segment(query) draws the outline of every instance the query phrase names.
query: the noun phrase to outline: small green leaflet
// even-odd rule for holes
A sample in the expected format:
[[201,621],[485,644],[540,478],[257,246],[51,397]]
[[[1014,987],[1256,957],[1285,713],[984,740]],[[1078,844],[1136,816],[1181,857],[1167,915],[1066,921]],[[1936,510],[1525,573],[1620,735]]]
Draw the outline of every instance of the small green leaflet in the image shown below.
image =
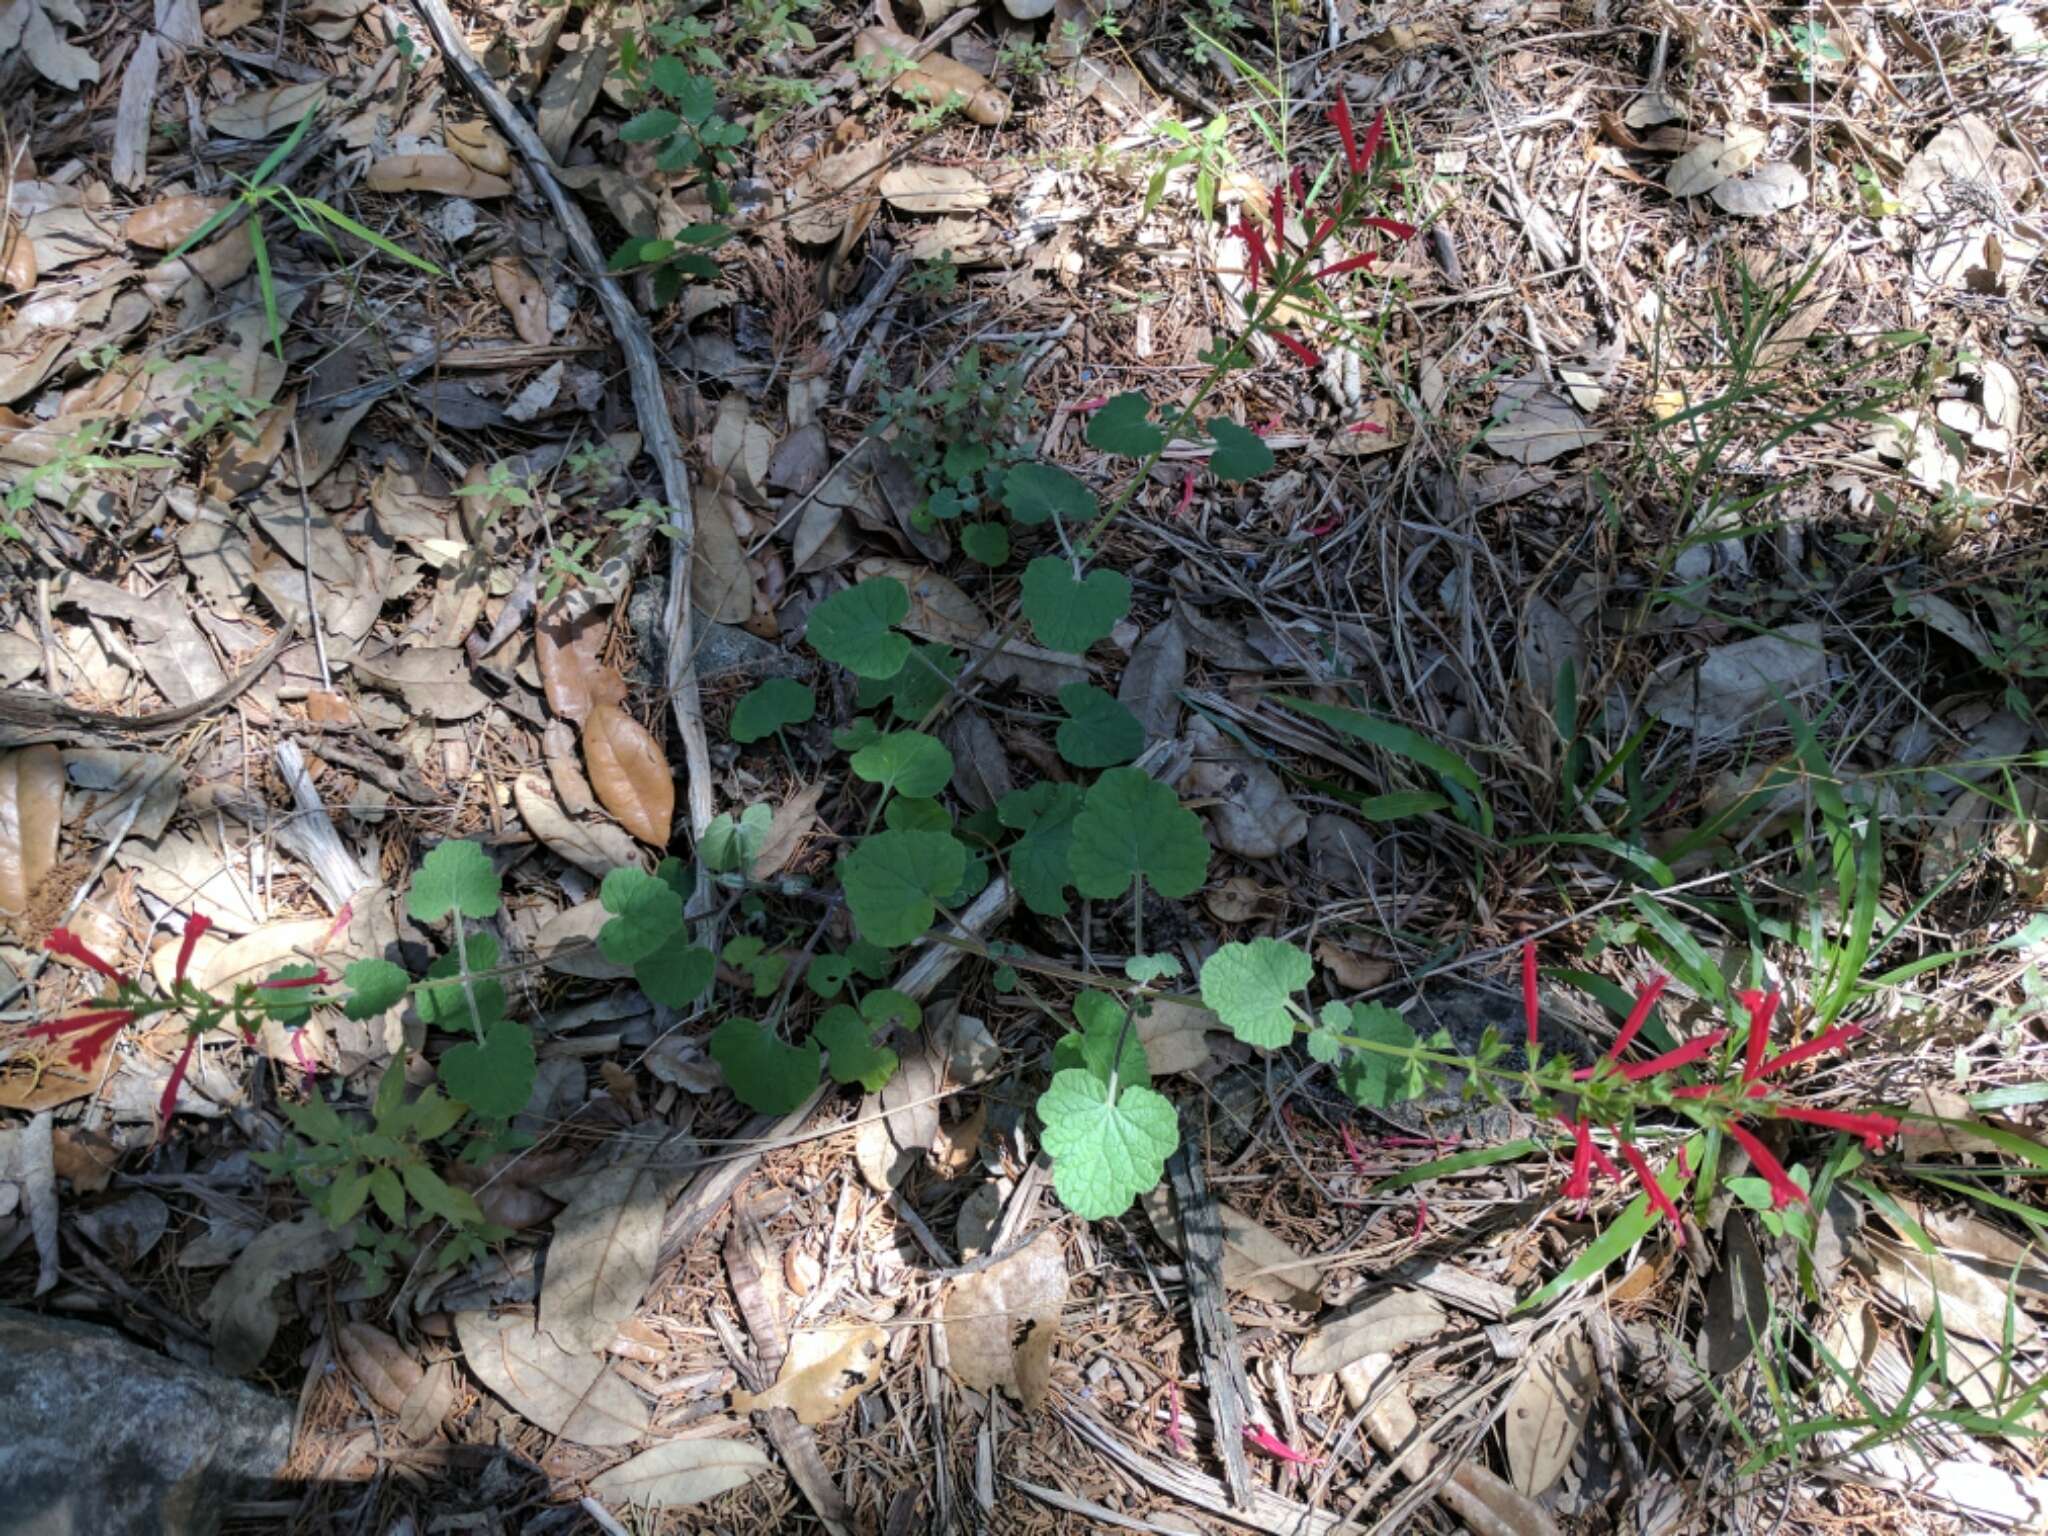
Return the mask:
[[1086,521],[1097,512],[1096,498],[1083,483],[1067,472],[1054,466],[1029,461],[1011,468],[1005,480],[1003,494],[1004,505],[1019,525],[1034,526],[1056,517],[1064,523]]
[[1063,760],[1082,769],[1105,767],[1131,762],[1144,748],[1144,728],[1134,715],[1112,695],[1090,684],[1077,682],[1062,686],[1057,697],[1070,718],[1057,727],[1056,744]]
[[1179,976],[1183,970],[1180,960],[1171,954],[1155,953],[1128,957],[1124,966],[1125,974],[1129,979],[1142,985]]
[[804,981],[814,994],[825,1001],[836,997],[845,984],[852,971],[851,961],[844,956],[832,953],[814,956],[809,962],[804,973]]
[[1208,422],[1208,431],[1216,443],[1210,461],[1210,469],[1221,480],[1235,482],[1255,478],[1271,471],[1276,463],[1272,449],[1256,434],[1228,418],[1218,416]]
[[883,818],[885,826],[896,830],[951,832],[954,822],[949,812],[935,799],[916,797],[907,798],[900,795],[888,802]]
[[1089,445],[1104,451],[1139,458],[1157,452],[1166,443],[1163,431],[1149,421],[1149,401],[1143,393],[1127,392],[1115,396],[1091,415],[1085,435]]
[[839,862],[841,882],[850,909],[863,936],[872,943],[893,948],[913,942],[928,930],[936,914],[936,902],[951,895],[967,871],[967,849],[945,832],[891,830],[871,835]]
[[816,605],[811,611],[805,636],[821,656],[845,666],[860,677],[879,679],[895,676],[910,653],[911,641],[892,629],[909,614],[910,600],[904,584],[892,578],[876,578],[856,584]]
[[1097,569],[1077,581],[1068,560],[1057,556],[1040,556],[1029,563],[1022,579],[1021,606],[1040,642],[1050,649],[1077,655],[1108,635],[1130,610],[1131,582],[1119,572]]
[[356,1020],[372,1019],[402,1001],[411,982],[409,974],[393,962],[373,956],[351,962],[344,972],[342,980],[351,993],[342,1006],[347,1017]]
[[634,979],[648,998],[664,1006],[680,1008],[695,1000],[709,987],[715,975],[717,961],[708,949],[681,944],[679,935],[676,942],[635,962],[633,968]]
[[996,808],[1000,824],[1024,834],[1008,851],[1007,860],[1012,883],[1030,911],[1051,918],[1065,914],[1069,905],[1065,890],[1072,880],[1070,857],[1073,839],[1073,824],[1083,805],[1083,792],[1078,786],[1045,781],[1003,796]]
[[892,1077],[900,1061],[895,1050],[874,1043],[868,1022],[853,1008],[841,1003],[827,1010],[814,1027],[813,1038],[826,1052],[826,1069],[835,1083],[858,1084],[870,1092],[878,1092]]
[[878,988],[864,995],[860,1002],[860,1012],[868,1024],[876,1030],[893,1029],[911,1030],[921,1026],[923,1012],[917,1001],[901,991],[890,988]]
[[1081,1029],[1062,1036],[1055,1044],[1052,1061],[1055,1072],[1071,1068],[1086,1070],[1106,1085],[1110,1080],[1113,1065],[1118,1082],[1149,1088],[1151,1081],[1146,1053],[1135,1028],[1127,1025],[1128,1014],[1114,998],[1100,991],[1083,991],[1075,1000],[1075,1015]]
[[429,1214],[459,1226],[475,1225],[482,1222],[483,1214],[472,1196],[465,1191],[450,1187],[423,1161],[405,1164],[402,1174],[405,1191]]
[[1134,878],[1144,878],[1162,895],[1175,900],[1192,894],[1206,878],[1211,851],[1198,816],[1182,807],[1173,791],[1133,767],[1107,769],[1087,792],[1081,813],[1074,819],[1069,863],[1074,885],[1086,896],[1104,899],[1123,895]]
[[631,143],[655,142],[664,139],[681,126],[681,120],[677,113],[664,108],[649,108],[630,119],[618,129],[620,141]]
[[605,958],[615,964],[629,966],[673,943],[684,927],[683,899],[664,880],[633,867],[619,867],[607,873],[601,885],[600,898],[604,910],[615,915],[599,929],[599,946]]
[[1121,1085],[1112,1101],[1108,1085],[1086,1069],[1072,1068],[1057,1072],[1035,1107],[1045,1128],[1041,1144],[1054,1161],[1054,1187],[1065,1207],[1086,1221],[1121,1216],[1139,1196],[1157,1186],[1167,1161],[1179,1144],[1177,1117],[1171,1102],[1151,1088]]
[[415,875],[407,899],[408,911],[416,922],[435,922],[454,911],[466,917],[480,919],[492,916],[500,906],[500,878],[479,844],[463,840],[444,842],[429,851]]
[[436,1066],[440,1079],[451,1098],[466,1104],[482,1120],[505,1120],[525,1108],[532,1094],[537,1068],[532,1031],[522,1023],[501,1019],[489,1026],[482,1042],[467,1041],[444,1052]]
[[749,1108],[764,1114],[785,1114],[804,1101],[819,1080],[821,1048],[815,1036],[800,1047],[786,1044],[752,1018],[729,1017],[708,1036],[708,1052],[721,1068],[736,1097]]
[[815,697],[811,690],[788,678],[770,678],[749,691],[734,709],[729,726],[729,734],[733,740],[745,744],[756,742],[788,726],[812,720],[815,712]]
[[959,531],[958,540],[961,548],[966,555],[981,565],[992,568],[1004,564],[1010,556],[1010,541],[1007,529],[998,523],[977,522],[964,525]]
[[[1346,1055],[1336,1072],[1340,1088],[1362,1107],[1379,1108],[1415,1098],[1428,1089],[1430,1077],[1429,1065],[1412,1055],[1402,1056],[1346,1045]],[[1351,1005],[1348,1035],[1399,1051],[1414,1052],[1418,1043],[1415,1032],[1399,1012],[1382,1004]]]
[[772,821],[772,810],[764,803],[756,803],[746,807],[737,823],[729,812],[721,812],[707,827],[699,845],[699,854],[707,868],[715,873],[743,871],[751,865],[765,844]]
[[1226,943],[1205,961],[1199,977],[1202,1000],[1244,1044],[1271,1049],[1289,1044],[1296,1030],[1297,1014],[1291,995],[1307,988],[1314,976],[1314,963],[1306,951],[1272,938],[1257,938],[1248,943]]
[[860,778],[903,796],[921,798],[935,796],[950,780],[955,762],[949,749],[934,737],[913,731],[885,732],[850,758],[850,768]]

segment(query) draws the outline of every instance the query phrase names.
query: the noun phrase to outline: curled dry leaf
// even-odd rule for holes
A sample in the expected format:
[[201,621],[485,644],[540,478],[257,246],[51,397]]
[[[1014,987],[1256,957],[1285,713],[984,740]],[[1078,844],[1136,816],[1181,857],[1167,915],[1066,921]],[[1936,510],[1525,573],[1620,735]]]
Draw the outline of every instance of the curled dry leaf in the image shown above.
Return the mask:
[[23,912],[32,893],[55,867],[62,816],[65,776],[61,754],[55,746],[41,745],[14,750],[0,757],[0,911]]
[[1872,1243],[1878,1291],[1920,1323],[1930,1320],[1938,1303],[1945,1327],[1991,1343],[2003,1345],[2007,1315],[2011,1315],[2013,1343],[2025,1347],[2040,1334],[2040,1325],[2018,1305],[2009,1305],[2006,1285],[1941,1253],[1931,1254],[1884,1242]]
[[1740,174],[1756,162],[1766,142],[1764,135],[1752,129],[1734,128],[1722,137],[1705,139],[1675,161],[1667,172],[1666,187],[1673,197],[1691,197],[1709,192],[1729,178]]
[[1423,1292],[1401,1289],[1377,1296],[1366,1304],[1327,1321],[1314,1331],[1296,1353],[1292,1368],[1296,1375],[1319,1375],[1337,1371],[1369,1355],[1388,1355],[1408,1345],[1433,1339],[1445,1326],[1448,1316],[1440,1304]]
[[625,693],[622,675],[600,661],[607,621],[602,611],[594,609],[573,620],[560,604],[536,619],[535,659],[549,706],[560,717],[581,725],[596,702],[621,702]]
[[1571,1324],[1557,1337],[1554,1347],[1523,1371],[1508,1398],[1504,1413],[1504,1432],[1513,1487],[1531,1498],[1547,1490],[1568,1466],[1591,1411],[1596,1379],[1593,1352],[1578,1324]]
[[18,222],[10,216],[0,221],[0,281],[15,291],[24,293],[35,287],[40,274],[33,243],[25,237]]
[[326,99],[328,85],[323,81],[295,83],[253,90],[211,109],[206,115],[206,125],[214,134],[248,140],[264,139],[287,130]]
[[668,761],[648,730],[614,703],[597,703],[584,723],[583,740],[591,785],[599,801],[632,835],[656,847],[666,847],[670,839],[675,803],[675,787]]
[[344,1363],[368,1396],[396,1419],[409,1439],[424,1438],[452,1405],[453,1381],[444,1367],[426,1368],[391,1335],[361,1322],[349,1322],[336,1331],[336,1345]]
[[1728,213],[1743,217],[1762,217],[1794,206],[1805,201],[1809,191],[1806,177],[1790,163],[1778,162],[1759,168],[1754,175],[1722,181],[1712,187],[1709,195],[1718,206]]
[[747,1441],[724,1439],[679,1439],[660,1444],[601,1474],[591,1482],[591,1491],[603,1499],[640,1508],[672,1508],[693,1505],[744,1485],[772,1465],[766,1454]]
[[123,234],[129,243],[151,250],[168,251],[185,240],[228,204],[226,199],[193,195],[180,195],[160,199],[131,214],[123,226]]
[[901,582],[911,598],[910,611],[899,626],[906,632],[939,644],[968,644],[989,633],[990,625],[979,605],[955,583],[926,566],[884,557],[862,559],[856,567],[856,581],[890,578]]
[[1574,405],[1554,387],[1531,377],[1502,384],[1492,423],[1482,439],[1487,447],[1503,457],[1528,467],[1603,441],[1605,433],[1587,426]]
[[733,1407],[740,1413],[787,1407],[803,1425],[819,1425],[846,1411],[878,1379],[888,1340],[881,1327],[842,1327],[799,1330],[792,1335],[780,1375],[772,1387],[756,1395],[739,1389],[732,1394]]
[[609,823],[580,821],[567,814],[538,774],[524,773],[515,778],[513,789],[516,808],[530,833],[565,860],[599,879],[616,867],[644,867],[644,856],[629,836]]
[[495,293],[510,315],[515,331],[523,342],[537,346],[546,345],[552,336],[548,326],[548,302],[546,293],[525,262],[519,256],[496,257],[491,263],[491,272]]
[[446,125],[443,135],[449,149],[478,171],[495,176],[508,176],[512,163],[509,148],[493,127],[484,119],[475,119],[463,123]]
[[953,1371],[970,1390],[985,1392],[1001,1386],[1016,1395],[1029,1412],[1041,1407],[1049,1384],[1051,1359],[1070,1280],[1054,1227],[1046,1227],[1024,1248],[992,1266],[953,1282],[943,1306],[947,1348]]
[[692,600],[700,614],[715,623],[744,624],[754,612],[754,582],[734,519],[734,493],[729,477],[717,475],[714,483],[707,483],[696,500],[696,525],[690,575]]
[[[1225,1286],[1274,1303],[1312,1312],[1322,1307],[1321,1296],[1314,1283],[1319,1264],[1309,1260],[1257,1221],[1228,1205],[1218,1205],[1224,1247],[1222,1273]],[[1162,1185],[1142,1197],[1145,1211],[1160,1239],[1179,1249],[1180,1229],[1165,1189]]]
[[476,200],[503,197],[511,192],[509,180],[479,171],[452,154],[416,153],[389,156],[372,164],[364,177],[364,186],[375,192],[425,192]]
[[627,1445],[643,1437],[650,1419],[646,1405],[622,1379],[610,1373],[602,1357],[565,1351],[537,1329],[532,1316],[508,1312],[495,1316],[467,1311],[456,1314],[457,1335],[470,1370],[496,1395],[537,1427],[579,1444],[595,1446]]
[[924,107],[947,103],[958,95],[962,112],[972,121],[988,126],[1001,126],[1008,114],[1008,103],[980,73],[944,55],[934,54],[912,63],[918,44],[904,34],[882,25],[865,29],[855,40],[855,59],[894,70],[889,89],[905,99]]
[[1145,1050],[1150,1073],[1155,1077],[1195,1071],[1211,1062],[1212,1054],[1207,1041],[1208,1032],[1226,1029],[1214,1013],[1207,1009],[1175,1001],[1156,1000],[1133,1016],[1133,1028]]
[[243,1375],[255,1369],[268,1352],[281,1322],[274,1294],[289,1277],[322,1268],[341,1252],[342,1244],[317,1211],[308,1210],[291,1220],[274,1224],[246,1246],[215,1285],[200,1309],[210,1323],[215,1367],[229,1375]]

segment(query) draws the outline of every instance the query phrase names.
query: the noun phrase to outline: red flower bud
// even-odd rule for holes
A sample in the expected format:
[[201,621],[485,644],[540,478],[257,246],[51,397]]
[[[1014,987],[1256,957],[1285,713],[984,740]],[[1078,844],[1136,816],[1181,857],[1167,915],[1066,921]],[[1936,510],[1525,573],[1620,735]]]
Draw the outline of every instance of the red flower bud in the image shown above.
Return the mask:
[[1313,275],[1317,280],[1325,280],[1370,266],[1377,260],[1377,253],[1369,253],[1362,255],[1354,256],[1326,266],[1316,271]]
[[[1346,154],[1348,168],[1354,174],[1364,171],[1369,163],[1370,151],[1362,149],[1356,137],[1347,99],[1340,94],[1328,112],[1327,117],[1337,132]],[[1375,135],[1379,129],[1379,121],[1374,126]]]
[[80,1014],[35,1025],[24,1032],[27,1037],[55,1039],[67,1035],[77,1035],[66,1054],[69,1061],[82,1071],[91,1069],[105,1047],[136,1016],[132,1010],[113,1009]]
[[45,948],[50,952],[81,963],[118,983],[123,979],[119,971],[85,945],[81,939],[67,929],[61,927],[52,931],[45,942]]
[[186,977],[189,965],[198,940],[212,925],[211,920],[202,914],[193,913],[186,921],[175,967],[175,980],[182,982]]
[[1774,1209],[1796,1202],[1806,1202],[1808,1198],[1805,1191],[1790,1179],[1782,1165],[1754,1134],[1738,1123],[1731,1120],[1725,1128],[1749,1156],[1752,1163],[1769,1183]]
[[1727,1037],[1728,1031],[1720,1030],[1698,1037],[1675,1049],[1644,1062],[1629,1064],[1622,1069],[1622,1076],[1629,1081],[1635,1081],[1669,1072],[1698,1061]]
[[1880,1151],[1884,1142],[1901,1130],[1901,1121],[1894,1116],[1869,1112],[1848,1112],[1780,1106],[1771,1111],[1778,1118],[1813,1124],[1862,1138],[1867,1148],[1873,1152]]
[[1537,957],[1533,942],[1525,941],[1521,948],[1521,986],[1526,1029],[1526,1042],[1532,1057],[1538,1042],[1539,1010]]
[[1284,332],[1272,332],[1275,341],[1288,351],[1305,367],[1311,369],[1318,367],[1321,361],[1319,354],[1296,338]]
[[1658,998],[1669,982],[1669,977],[1661,974],[1654,978],[1638,995],[1621,1031],[1607,1053],[1607,1059],[1616,1060],[1645,1023]]
[[1736,995],[1749,1014],[1749,1031],[1746,1043],[1743,1082],[1755,1081],[1760,1074],[1768,1046],[1769,1029],[1780,997],[1775,990],[1767,994],[1752,989]]
[[185,1045],[173,1066],[159,1104],[159,1121],[166,1124],[174,1110],[178,1092],[188,1072],[198,1041],[197,1035],[188,1035]]
[[1811,1041],[1786,1051],[1764,1062],[1754,1076],[1758,1079],[1768,1078],[1787,1068],[1804,1062],[1848,1043],[1864,1032],[1861,1026],[1852,1024],[1833,1029]]
[[1417,232],[1416,227],[1406,222],[1374,216],[1366,216],[1359,221],[1366,226],[1380,231],[1400,240],[1413,239]]
[[1672,1224],[1677,1244],[1682,1247],[1684,1243],[1684,1231],[1678,1210],[1664,1191],[1640,1150],[1632,1143],[1625,1140],[1620,1143],[1621,1151],[1642,1183],[1649,1205]]

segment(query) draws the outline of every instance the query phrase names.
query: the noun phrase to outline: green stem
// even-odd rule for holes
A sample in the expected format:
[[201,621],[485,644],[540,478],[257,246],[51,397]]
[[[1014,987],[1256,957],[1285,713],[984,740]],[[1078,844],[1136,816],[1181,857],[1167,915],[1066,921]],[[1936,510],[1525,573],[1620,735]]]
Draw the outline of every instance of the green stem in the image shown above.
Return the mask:
[[459,910],[454,915],[453,929],[459,969],[459,979],[467,1008],[479,1044],[484,1041],[484,1031],[479,1009],[473,991],[466,954],[465,921]]

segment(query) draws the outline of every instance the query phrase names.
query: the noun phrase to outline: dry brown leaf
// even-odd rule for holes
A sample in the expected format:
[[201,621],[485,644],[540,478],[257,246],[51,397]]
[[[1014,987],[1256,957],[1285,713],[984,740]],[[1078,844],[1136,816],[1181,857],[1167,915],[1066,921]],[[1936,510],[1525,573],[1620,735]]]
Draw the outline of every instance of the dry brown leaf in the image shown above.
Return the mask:
[[593,1478],[590,1488],[599,1497],[636,1508],[662,1509],[691,1506],[744,1485],[773,1466],[765,1452],[744,1441],[728,1438],[670,1439]]
[[328,87],[325,81],[295,83],[253,90],[211,109],[205,116],[206,127],[218,135],[247,140],[261,140],[291,128],[312,109],[325,101]]
[[48,744],[23,748],[0,755],[0,911],[22,912],[33,893],[56,865],[66,777],[60,751]]
[[0,225],[0,280],[17,292],[26,292],[35,287],[39,274],[33,243],[24,237],[17,221],[9,215]]
[[706,483],[696,500],[696,525],[690,576],[692,600],[701,616],[718,623],[743,624],[754,612],[754,586],[744,547],[735,528],[730,481],[722,475],[707,474]]
[[[1312,1312],[1322,1306],[1321,1295],[1313,1284],[1319,1264],[1304,1259],[1296,1250],[1255,1220],[1228,1205],[1217,1206],[1224,1244],[1222,1274],[1225,1286],[1268,1301]],[[1160,1238],[1179,1250],[1180,1228],[1165,1188],[1160,1185],[1141,1198],[1145,1210]]]
[[654,1274],[668,1193],[678,1176],[658,1164],[659,1140],[636,1135],[626,1157],[571,1182],[569,1206],[556,1218],[539,1299],[541,1326],[559,1344],[571,1351],[594,1352],[603,1348],[637,1309]]
[[509,147],[486,120],[476,119],[467,122],[447,125],[443,131],[448,148],[478,171],[495,176],[509,175],[512,163]]
[[657,847],[666,847],[671,837],[676,790],[670,767],[659,745],[643,726],[613,702],[596,703],[584,724],[583,739],[591,786],[601,804],[634,836]]
[[525,262],[517,256],[500,256],[491,261],[491,273],[496,294],[509,313],[515,330],[522,341],[535,346],[546,345],[552,337],[548,327],[548,301],[546,293]]
[[969,168],[931,165],[904,165],[886,172],[878,185],[882,196],[891,206],[908,213],[953,214],[978,211],[988,206],[992,198],[990,188]]
[[621,829],[603,821],[584,822],[570,815],[551,793],[547,784],[535,773],[522,773],[514,779],[514,803],[529,832],[565,860],[599,879],[617,867],[641,867],[644,860],[635,842]]
[[623,679],[615,669],[604,666],[600,659],[608,620],[602,610],[593,610],[572,621],[560,604],[536,618],[535,661],[550,708],[560,717],[581,725],[599,702],[619,703],[624,697]]
[[737,1390],[731,1395],[734,1411],[747,1412],[787,1407],[805,1425],[819,1425],[846,1411],[878,1379],[886,1348],[886,1334],[877,1326],[798,1330],[792,1334],[780,1375],[772,1387],[758,1394]]
[[1553,1349],[1524,1369],[1508,1398],[1502,1418],[1512,1484],[1521,1493],[1532,1498],[1546,1491],[1566,1469],[1590,1414],[1594,1395],[1595,1363],[1590,1345],[1578,1324],[1570,1324],[1556,1340]]
[[1443,1306],[1424,1292],[1397,1289],[1319,1326],[1296,1353],[1292,1368],[1296,1375],[1330,1374],[1370,1354],[1389,1355],[1407,1345],[1432,1339],[1444,1328],[1448,1318]]
[[457,1333],[469,1368],[489,1389],[537,1427],[582,1445],[603,1446],[631,1444],[645,1435],[649,1419],[648,1407],[598,1356],[570,1354],[537,1330],[532,1316],[510,1311],[493,1316],[477,1310],[456,1314]]
[[885,577],[901,582],[910,596],[911,607],[900,627],[914,635],[941,644],[967,644],[989,633],[990,625],[980,606],[957,585],[928,567],[887,557],[871,557],[858,562],[855,579],[862,581]]
[[1017,1396],[1029,1412],[1040,1409],[1049,1384],[1051,1358],[1069,1288],[1069,1277],[1055,1227],[1047,1226],[1027,1246],[986,1269],[953,1282],[944,1302],[946,1344],[953,1373],[970,1389],[982,1393],[1001,1386]]
[[267,11],[263,0],[224,0],[224,3],[210,8],[202,14],[202,28],[207,37],[216,39],[228,36],[262,17]]
[[380,192],[426,192],[477,200],[508,196],[512,188],[508,180],[476,170],[456,156],[449,154],[416,153],[390,156],[371,165],[363,180],[369,190]]
[[1940,1253],[1930,1255],[1888,1243],[1872,1243],[1876,1265],[1875,1278],[1879,1291],[1921,1323],[1930,1320],[1938,1303],[1945,1327],[1997,1345],[2003,1342],[2006,1318],[2011,1315],[2013,1342],[2024,1347],[2040,1334],[2040,1326],[2023,1308],[2008,1305],[2007,1285]]
[[1716,205],[1731,214],[1743,217],[1762,217],[1805,202],[1809,188],[1805,176],[1790,163],[1778,162],[1760,168],[1751,176],[1721,181],[1711,188],[1709,195]]
[[336,1345],[344,1363],[367,1395],[388,1412],[396,1416],[426,1373],[423,1368],[392,1336],[367,1324],[352,1322],[343,1324],[336,1334]]
[[1484,445],[1501,456],[1528,467],[1603,441],[1606,433],[1588,427],[1573,404],[1553,386],[1531,377],[1502,384],[1492,422],[1484,434]]
[[825,787],[825,781],[821,780],[796,792],[775,808],[767,835],[751,867],[750,876],[757,881],[769,880],[782,871],[795,855],[817,820],[815,809]]
[[1211,1010],[1176,1001],[1156,1000],[1133,1016],[1133,1028],[1145,1050],[1151,1075],[1161,1076],[1194,1071],[1208,1064],[1213,1057],[1207,1039],[1209,1032],[1225,1030],[1221,1022]]
[[1354,991],[1363,991],[1379,985],[1392,974],[1391,962],[1376,957],[1366,956],[1326,939],[1317,942],[1315,956],[1337,979],[1344,988]]
[[855,199],[867,188],[888,161],[888,145],[880,141],[866,141],[823,156],[803,172],[792,191],[793,206],[786,227],[791,237],[806,244],[828,244],[838,240],[848,224],[849,211]]
[[943,105],[958,97],[961,111],[972,121],[988,126],[1001,126],[1008,114],[1008,101],[977,71],[943,54],[932,54],[904,68],[917,49],[916,41],[888,27],[876,26],[865,30],[855,39],[856,60],[874,60],[874,66],[897,70],[890,82],[890,89],[905,99],[921,106]]

